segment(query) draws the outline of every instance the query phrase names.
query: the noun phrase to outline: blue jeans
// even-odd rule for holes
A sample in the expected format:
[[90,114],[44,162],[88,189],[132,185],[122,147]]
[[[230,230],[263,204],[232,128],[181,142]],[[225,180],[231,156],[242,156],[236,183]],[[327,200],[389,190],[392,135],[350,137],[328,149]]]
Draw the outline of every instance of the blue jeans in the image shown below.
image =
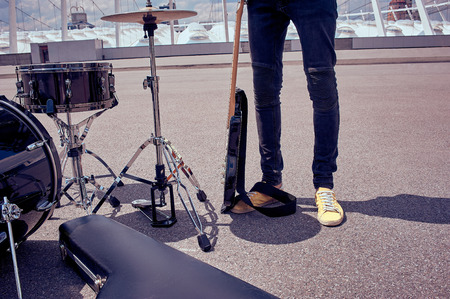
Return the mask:
[[283,161],[280,142],[281,134],[281,122],[280,95],[282,84],[282,71],[283,67],[282,58],[285,38],[290,20],[294,23],[299,34],[302,50],[304,71],[306,75],[308,92],[312,101],[315,139],[314,148],[314,158],[312,166],[314,188],[322,187],[333,188],[333,173],[337,170],[336,159],[338,155],[339,110],[337,86],[334,68],[336,61],[336,55],[334,49],[334,39],[336,27],[337,9],[336,0],[247,0],[249,39],[252,62],[256,117],[259,140],[259,147],[261,158],[262,180],[275,185],[281,184],[282,178]]

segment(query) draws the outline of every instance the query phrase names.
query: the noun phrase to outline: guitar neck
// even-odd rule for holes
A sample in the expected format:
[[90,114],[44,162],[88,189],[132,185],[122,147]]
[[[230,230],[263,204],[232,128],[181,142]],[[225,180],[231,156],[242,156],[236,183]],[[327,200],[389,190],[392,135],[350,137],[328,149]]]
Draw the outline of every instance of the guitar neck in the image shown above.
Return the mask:
[[239,51],[241,25],[244,6],[244,0],[240,0],[238,8],[236,14],[236,21],[234,38],[232,67],[231,82],[229,102],[229,108],[227,122],[227,129],[229,126],[229,122],[231,118],[234,113],[235,107],[235,97],[237,77],[237,71]]

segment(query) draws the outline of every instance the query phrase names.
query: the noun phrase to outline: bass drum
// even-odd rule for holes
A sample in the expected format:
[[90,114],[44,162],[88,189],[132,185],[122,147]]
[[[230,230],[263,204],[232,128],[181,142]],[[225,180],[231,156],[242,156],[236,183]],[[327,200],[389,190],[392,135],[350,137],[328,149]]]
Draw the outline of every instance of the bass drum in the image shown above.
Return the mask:
[[[56,148],[49,134],[38,120],[29,112],[19,105],[8,100],[4,96],[0,96],[0,205],[3,205],[5,196],[10,203],[18,206],[22,210],[19,218],[11,221],[15,243],[20,243],[24,241],[34,232],[52,215],[55,205],[59,200],[62,178],[60,162]],[[9,247],[9,242],[7,224],[0,215],[0,257]]]

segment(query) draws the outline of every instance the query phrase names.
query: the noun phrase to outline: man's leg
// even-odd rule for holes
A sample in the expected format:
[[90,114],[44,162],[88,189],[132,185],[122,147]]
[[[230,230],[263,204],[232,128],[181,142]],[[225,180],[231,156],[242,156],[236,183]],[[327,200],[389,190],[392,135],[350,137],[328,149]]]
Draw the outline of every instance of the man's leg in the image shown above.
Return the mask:
[[[265,0],[250,0],[247,7],[249,30],[249,39],[252,62],[256,120],[259,140],[259,148],[261,159],[262,180],[274,186],[281,187],[283,163],[280,141],[281,135],[281,118],[280,95],[282,84],[282,57],[286,33],[289,20],[285,14],[279,10],[281,1]],[[253,205],[262,206],[271,203],[274,199],[257,192],[248,194]],[[251,212],[253,208],[240,201],[231,211],[237,213]]]
[[256,118],[259,140],[259,146],[261,157],[261,167],[263,174],[262,180],[274,185],[281,184],[281,172],[283,168],[283,162],[280,143],[281,133],[281,122],[280,93],[282,85],[282,58],[285,38],[289,21],[288,17],[280,10],[280,3],[283,1],[263,0],[249,0],[248,7],[249,39],[252,61],[254,93],[255,98]]
[[303,60],[310,98],[313,102],[314,132],[315,136],[313,169],[313,183],[316,190],[316,204],[318,208],[318,219],[322,224],[330,226],[338,225],[342,222],[344,215],[342,208],[337,202],[334,192],[330,189],[334,188],[333,174],[337,169],[336,160],[338,155],[339,109],[337,86],[334,68],[336,61],[336,55],[334,49],[334,38],[336,26],[336,20],[335,1],[324,0],[322,5],[317,5],[315,10],[313,7],[305,8],[313,4],[297,4],[290,8],[289,12],[298,30],[302,46]]

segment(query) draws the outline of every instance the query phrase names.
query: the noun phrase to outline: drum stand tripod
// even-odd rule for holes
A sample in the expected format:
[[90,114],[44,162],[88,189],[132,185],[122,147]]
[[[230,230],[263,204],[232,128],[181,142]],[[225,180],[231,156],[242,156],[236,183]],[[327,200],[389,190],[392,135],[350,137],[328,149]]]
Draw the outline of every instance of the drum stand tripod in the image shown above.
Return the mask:
[[[92,203],[95,197],[100,198],[104,197],[101,193],[105,188],[96,182],[94,175],[88,176],[84,176],[82,168],[82,155],[86,153],[94,157],[109,171],[109,175],[96,176],[97,178],[109,176],[116,177],[116,176],[109,166],[96,154],[85,148],[84,140],[94,119],[104,113],[108,109],[104,109],[87,118],[77,124],[72,124],[71,113],[67,111],[67,124],[65,123],[54,114],[48,114],[53,120],[58,129],[58,133],[60,137],[61,145],[64,149],[60,154],[63,175],[69,156],[72,160],[72,178],[66,178],[66,186],[61,190],[61,194],[66,196],[72,202],[77,206],[82,207],[88,215],[92,213]],[[67,191],[71,188],[74,183],[79,185],[80,195],[80,201],[75,200]],[[91,184],[95,187],[95,191],[89,197],[86,187],[87,183]],[[113,197],[108,198],[111,205],[116,208],[120,203]],[[79,127],[85,125],[82,136],[79,136]],[[114,93],[115,103],[113,107],[118,104]],[[69,91],[65,96],[71,96]]]
[[[144,32],[146,38],[148,32],[150,55],[150,63],[151,75],[144,80],[144,89],[150,88],[152,93],[155,135],[153,135],[142,144],[115,180],[93,211],[95,214],[106,199],[110,197],[112,192],[121,181],[123,177],[151,185],[151,200],[136,200],[132,202],[133,207],[137,208],[151,221],[151,225],[155,227],[169,227],[176,223],[174,201],[173,186],[176,185],[176,189],[179,197],[183,205],[198,233],[197,237],[199,245],[204,252],[208,251],[212,248],[210,242],[203,230],[201,222],[188,190],[181,180],[180,171],[181,170],[197,191],[197,198],[201,201],[206,201],[206,194],[201,190],[197,181],[189,167],[185,165],[181,157],[168,140],[161,136],[160,118],[159,109],[159,87],[158,82],[159,78],[156,74],[155,49],[154,42],[154,31],[157,29],[156,18],[150,14],[143,17],[144,23]],[[155,181],[146,180],[126,173],[141,153],[151,142],[156,148],[156,156],[157,162],[155,167],[156,173]],[[171,214],[170,216],[166,215],[155,208],[166,206],[165,195],[169,190]],[[187,197],[193,212],[189,211],[188,207],[182,193],[183,189]],[[169,176],[165,175],[164,157],[170,172]]]

